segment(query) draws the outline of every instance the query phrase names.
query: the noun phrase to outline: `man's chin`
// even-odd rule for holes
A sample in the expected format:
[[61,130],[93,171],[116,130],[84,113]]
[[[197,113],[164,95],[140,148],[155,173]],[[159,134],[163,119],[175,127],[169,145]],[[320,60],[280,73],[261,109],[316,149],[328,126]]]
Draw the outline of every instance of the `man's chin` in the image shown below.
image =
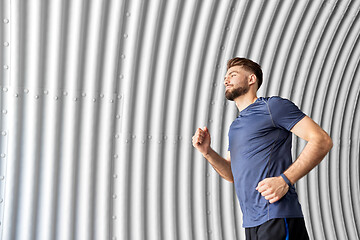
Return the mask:
[[227,91],[226,90],[225,95],[226,99],[230,101],[234,101],[234,97],[233,94]]
[[240,96],[245,95],[249,90],[249,88],[244,88],[240,87],[236,89],[234,89],[231,91],[230,89],[225,91],[225,96],[228,100],[233,101]]

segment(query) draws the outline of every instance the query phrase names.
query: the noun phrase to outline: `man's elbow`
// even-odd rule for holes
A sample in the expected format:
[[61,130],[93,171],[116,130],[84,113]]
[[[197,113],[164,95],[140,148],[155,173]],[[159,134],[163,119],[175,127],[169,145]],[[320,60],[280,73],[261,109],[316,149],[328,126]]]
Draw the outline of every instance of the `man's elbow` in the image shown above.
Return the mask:
[[330,136],[325,132],[321,138],[320,138],[319,142],[323,148],[326,152],[327,153],[331,150],[333,146],[333,142]]
[[329,151],[328,149],[329,152],[331,150],[333,146],[333,142],[331,138],[332,137],[328,137],[328,147]]
[[234,183],[234,179],[232,175],[231,176],[223,177],[224,179],[231,183]]
[[311,142],[316,145],[318,149],[322,152],[326,154],[330,151],[333,146],[333,142],[330,136],[324,131],[322,131],[322,132],[312,136],[309,142]]
[[324,135],[323,143],[327,150],[328,153],[332,148],[333,146],[333,142],[331,138],[327,133],[325,137]]

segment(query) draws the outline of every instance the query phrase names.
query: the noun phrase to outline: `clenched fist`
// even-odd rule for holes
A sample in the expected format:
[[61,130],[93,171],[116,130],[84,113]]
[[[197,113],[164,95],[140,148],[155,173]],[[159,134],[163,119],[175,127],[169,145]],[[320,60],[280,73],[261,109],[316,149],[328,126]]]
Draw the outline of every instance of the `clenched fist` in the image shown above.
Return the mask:
[[211,141],[210,134],[207,127],[204,127],[204,129],[198,128],[195,134],[192,138],[192,142],[194,147],[204,155],[208,154],[208,153],[210,149],[210,145]]
[[279,200],[288,192],[289,188],[287,184],[281,176],[277,177],[275,177],[267,178],[258,183],[258,185],[256,189],[263,197],[271,203],[273,203]]

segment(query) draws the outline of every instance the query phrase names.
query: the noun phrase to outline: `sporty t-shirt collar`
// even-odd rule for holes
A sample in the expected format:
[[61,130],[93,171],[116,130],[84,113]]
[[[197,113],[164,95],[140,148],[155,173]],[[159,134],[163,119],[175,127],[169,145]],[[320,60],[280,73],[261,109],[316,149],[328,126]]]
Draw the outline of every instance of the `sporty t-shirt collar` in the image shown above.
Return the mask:
[[253,106],[262,99],[262,97],[258,97],[255,101],[255,102],[251,104],[241,111],[240,112],[238,116],[238,117],[243,116],[250,108],[251,110],[252,105]]

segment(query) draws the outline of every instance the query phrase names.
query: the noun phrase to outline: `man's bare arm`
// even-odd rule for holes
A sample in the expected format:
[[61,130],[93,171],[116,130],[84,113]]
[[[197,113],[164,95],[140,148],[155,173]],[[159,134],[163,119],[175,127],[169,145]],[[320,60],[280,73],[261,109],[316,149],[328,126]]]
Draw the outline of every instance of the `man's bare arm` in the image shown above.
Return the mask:
[[224,159],[211,148],[210,149],[208,154],[203,155],[207,160],[219,174],[222,177],[226,180],[230,182],[234,182],[234,181],[232,173],[231,166],[230,155],[228,151],[228,159]]
[[227,159],[223,158],[210,147],[211,140],[209,131],[208,131],[207,127],[204,127],[204,129],[198,128],[195,134],[192,139],[193,145],[207,160],[219,174],[222,177],[226,180],[230,182],[234,182],[233,177],[231,169],[231,164],[229,151],[228,154]]
[[305,147],[297,159],[284,173],[284,174],[289,180],[293,185],[296,182],[308,173],[316,166],[320,163],[333,146],[332,140],[327,133],[310,118],[307,116],[303,119],[290,130],[299,137],[307,141],[307,143]]
[[[332,141],[328,134],[309,117],[306,116],[296,124],[291,130],[297,136],[307,141],[307,144],[297,159],[284,173],[285,177],[293,184],[310,172],[313,168],[319,164],[332,147],[333,145]],[[278,201],[285,195],[288,190],[288,187],[284,179],[280,176],[277,177],[267,178],[259,182],[259,183],[256,189],[271,203]]]

